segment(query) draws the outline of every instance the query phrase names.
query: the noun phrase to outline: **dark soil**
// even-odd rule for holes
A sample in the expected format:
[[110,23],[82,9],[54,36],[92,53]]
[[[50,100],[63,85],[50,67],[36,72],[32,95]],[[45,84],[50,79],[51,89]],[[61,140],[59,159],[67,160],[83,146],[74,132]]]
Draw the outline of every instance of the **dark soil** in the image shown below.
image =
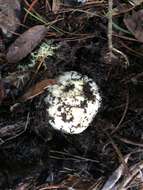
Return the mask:
[[[78,135],[72,135],[62,134],[52,129],[48,124],[48,119],[46,115],[45,106],[43,102],[43,98],[46,94],[44,93],[26,102],[22,102],[11,112],[10,107],[18,102],[20,96],[27,90],[27,86],[20,90],[4,83],[5,88],[9,91],[8,97],[2,104],[0,110],[0,128],[6,129],[9,125],[14,126],[12,130],[7,133],[0,134],[1,139],[0,146],[0,189],[5,190],[12,189],[16,189],[17,185],[21,183],[30,185],[26,189],[33,189],[45,183],[52,184],[59,184],[66,178],[68,174],[77,174],[82,177],[90,179],[97,179],[102,176],[107,177],[118,167],[121,162],[119,154],[115,149],[112,143],[114,143],[123,156],[129,153],[136,151],[142,147],[143,139],[142,133],[143,129],[142,125],[143,121],[143,74],[142,57],[133,55],[118,42],[123,40],[116,37],[113,38],[115,46],[126,54],[129,59],[130,65],[126,66],[125,60],[117,54],[112,63],[108,63],[107,55],[108,51],[107,34],[107,24],[108,20],[103,17],[86,17],[84,13],[74,13],[68,12],[58,16],[65,18],[55,26],[59,26],[64,30],[68,30],[69,25],[72,28],[70,32],[78,31],[78,33],[89,33],[84,37],[81,35],[57,34],[56,37],[51,37],[53,43],[61,45],[61,49],[56,51],[57,57],[46,59],[47,71],[41,69],[33,82],[33,84],[41,80],[46,76],[53,78],[64,71],[74,70],[87,75],[95,80],[99,84],[103,102],[99,113],[86,131]],[[7,75],[9,71],[15,70],[15,66],[5,64],[0,66],[2,75]],[[133,163],[139,161],[143,158],[142,151],[137,156],[133,156],[131,162]],[[32,21],[28,18],[26,24],[28,26],[32,26],[39,21]],[[55,16],[50,13],[51,19]],[[125,44],[130,42],[124,39]],[[77,20],[77,26],[73,23]],[[136,43],[133,41],[132,46]],[[124,141],[128,138],[128,142]],[[139,145],[130,142],[138,143]]]

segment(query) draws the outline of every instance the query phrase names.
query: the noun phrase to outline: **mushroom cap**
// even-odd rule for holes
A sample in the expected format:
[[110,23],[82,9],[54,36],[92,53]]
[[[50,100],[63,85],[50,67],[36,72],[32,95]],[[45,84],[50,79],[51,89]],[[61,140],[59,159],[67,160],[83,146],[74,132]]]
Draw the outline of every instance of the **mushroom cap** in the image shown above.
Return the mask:
[[84,131],[89,125],[92,121],[94,117],[97,113],[101,105],[101,98],[97,84],[91,79],[86,76],[81,74],[74,71],[69,71],[71,72],[65,72],[58,77],[57,80],[57,84],[52,85],[47,88],[48,93],[44,100],[47,105],[47,110],[49,117],[49,122],[52,127],[57,130],[59,130],[65,133],[74,134],[78,134]]

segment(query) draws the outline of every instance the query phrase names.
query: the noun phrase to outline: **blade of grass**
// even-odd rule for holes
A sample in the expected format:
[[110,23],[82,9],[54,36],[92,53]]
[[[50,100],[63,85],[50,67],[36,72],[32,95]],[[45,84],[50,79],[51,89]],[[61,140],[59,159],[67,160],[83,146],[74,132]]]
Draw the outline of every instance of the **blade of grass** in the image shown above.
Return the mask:
[[27,12],[28,12],[28,14],[32,16],[34,18],[39,21],[43,24],[48,27],[50,27],[56,31],[57,32],[61,34],[65,33],[60,29],[54,26],[51,26],[56,22],[62,20],[62,18],[58,20],[56,20],[52,22],[48,22],[43,19],[37,12],[36,15],[25,8],[24,10]]
[[27,13],[25,14],[23,22],[25,23],[27,17],[29,13],[30,12],[31,12],[32,9],[33,11],[33,8],[38,1],[39,0],[34,0],[29,6],[28,10],[29,12],[25,12]]
[[122,28],[115,23],[114,22],[112,23],[113,27],[114,28],[119,31],[126,33],[131,35],[131,31],[130,33],[129,31]]
[[77,36],[81,35],[82,34],[71,33],[67,31],[63,30],[60,28],[56,26],[52,26],[58,21],[60,21],[64,19],[65,18],[61,18],[57,20],[51,21],[53,22],[48,22],[36,12],[33,13],[29,11],[25,8],[23,9],[27,12],[29,12],[27,13],[35,19],[39,21],[46,26],[51,28],[57,32],[57,33],[62,34],[76,35]]

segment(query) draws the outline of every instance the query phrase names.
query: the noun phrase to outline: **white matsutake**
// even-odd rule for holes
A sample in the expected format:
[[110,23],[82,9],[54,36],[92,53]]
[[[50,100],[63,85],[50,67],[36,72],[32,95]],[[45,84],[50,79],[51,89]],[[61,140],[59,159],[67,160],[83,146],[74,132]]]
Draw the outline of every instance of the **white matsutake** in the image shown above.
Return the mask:
[[49,122],[52,127],[57,130],[59,130],[65,133],[72,134],[78,134],[84,131],[89,125],[97,113],[101,105],[101,98],[97,84],[91,79],[86,76],[81,74],[74,71],[68,71],[70,72],[65,72],[58,77],[57,78],[57,84],[52,85],[47,88],[47,95],[44,100],[47,106],[47,110],[49,118]]

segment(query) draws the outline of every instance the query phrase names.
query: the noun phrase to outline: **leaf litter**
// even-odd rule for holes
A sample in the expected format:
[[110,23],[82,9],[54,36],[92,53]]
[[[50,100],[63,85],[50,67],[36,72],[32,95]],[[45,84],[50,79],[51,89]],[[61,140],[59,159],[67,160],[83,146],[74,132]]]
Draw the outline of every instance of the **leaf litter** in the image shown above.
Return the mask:
[[0,0],[0,9],[1,7],[0,16],[0,28],[4,35],[6,35],[8,37],[12,37],[13,33],[18,29],[19,26],[20,28],[20,15],[21,9],[20,2],[17,0],[12,0],[14,1],[8,0],[4,0],[6,1]]
[[132,15],[125,15],[124,18],[124,22],[127,28],[135,37],[139,42],[143,42],[143,28],[142,24],[143,20],[143,10],[139,10],[139,11],[132,12]]
[[42,40],[45,36],[47,31],[47,28],[43,25],[38,25],[31,28],[18,37],[15,41],[8,49],[7,55],[6,56],[8,63],[16,63],[18,62],[27,56]]
[[[67,1],[62,2],[59,7],[59,1],[32,1],[28,0],[16,1],[12,4],[7,0],[4,5],[2,1],[0,3],[1,8],[8,7],[10,15],[6,16],[5,12],[1,11],[0,14],[5,17],[5,21],[0,19],[1,35],[2,54],[6,58],[0,64],[0,158],[0,189],[34,189],[41,190],[45,189],[104,190],[113,190],[120,189],[129,190],[142,188],[142,161],[143,151],[141,150],[142,138],[143,105],[142,100],[142,74],[143,70],[141,53],[139,51],[137,58],[135,52],[141,49],[142,39],[142,1],[113,1],[113,20],[116,26],[113,30],[112,43],[113,47],[118,51],[109,59],[111,53],[108,48],[108,32],[107,28],[108,20],[108,5],[109,1]],[[103,104],[100,112],[86,131],[77,136],[71,136],[64,134],[58,133],[49,126],[44,104],[43,100],[46,95],[45,89],[49,85],[56,84],[55,77],[65,71],[71,70],[75,70],[91,77],[100,85],[100,90],[102,94]],[[128,67],[124,68],[125,56],[130,63]],[[137,82],[132,82],[134,77]],[[10,29],[11,22],[14,23]],[[25,14],[24,10],[29,10]],[[19,12],[22,17],[19,17]]]

